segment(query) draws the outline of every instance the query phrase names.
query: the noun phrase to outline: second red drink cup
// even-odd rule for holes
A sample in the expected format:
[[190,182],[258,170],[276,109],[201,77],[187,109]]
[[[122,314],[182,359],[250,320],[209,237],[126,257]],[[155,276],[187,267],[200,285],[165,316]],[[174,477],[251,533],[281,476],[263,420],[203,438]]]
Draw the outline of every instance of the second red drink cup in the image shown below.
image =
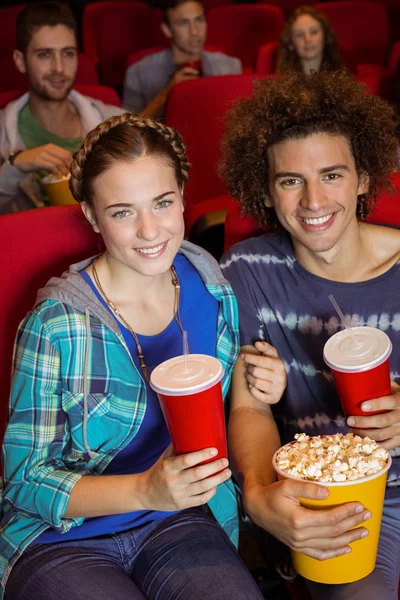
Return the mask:
[[391,394],[390,370],[389,359],[392,349],[392,345],[388,336],[381,330],[370,327],[351,327],[354,335],[354,341],[347,330],[342,330],[331,337],[325,344],[323,353],[325,362],[331,369],[341,402],[346,416],[360,416],[371,415],[386,411],[365,412],[361,410],[361,404],[367,400],[377,398]]
[[219,454],[210,460],[223,457],[228,458],[224,412],[221,383],[224,371],[220,361],[214,357],[200,354],[192,354],[187,356],[187,366],[183,356],[179,356],[164,362],[154,369],[151,375],[151,387],[157,392],[175,452],[179,455],[211,447],[217,448]]

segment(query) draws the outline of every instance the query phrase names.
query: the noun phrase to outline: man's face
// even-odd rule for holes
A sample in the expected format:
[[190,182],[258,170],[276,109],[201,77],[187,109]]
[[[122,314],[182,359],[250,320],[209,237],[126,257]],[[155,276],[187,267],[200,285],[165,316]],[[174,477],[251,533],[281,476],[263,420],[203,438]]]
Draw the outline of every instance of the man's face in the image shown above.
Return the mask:
[[207,27],[203,8],[201,4],[195,1],[189,0],[175,8],[168,10],[168,25],[164,23],[163,28],[164,33],[172,40],[172,44],[176,46],[181,52],[191,56],[197,56],[202,52],[206,37]]
[[61,101],[66,98],[73,85],[77,69],[77,46],[74,31],[63,25],[57,25],[53,27],[45,26],[35,31],[29,44],[25,55],[18,51],[14,52],[14,58],[17,68],[22,72],[26,72],[31,92],[44,99],[54,101]]
[[269,197],[265,204],[272,205],[281,224],[291,235],[295,251],[308,254],[325,253],[339,248],[342,241],[353,235],[354,227],[357,223],[356,217],[357,195],[367,192],[368,184],[367,178],[359,178],[356,171],[354,159],[347,139],[343,136],[320,133],[301,139],[294,139],[278,143],[268,148],[269,172]]

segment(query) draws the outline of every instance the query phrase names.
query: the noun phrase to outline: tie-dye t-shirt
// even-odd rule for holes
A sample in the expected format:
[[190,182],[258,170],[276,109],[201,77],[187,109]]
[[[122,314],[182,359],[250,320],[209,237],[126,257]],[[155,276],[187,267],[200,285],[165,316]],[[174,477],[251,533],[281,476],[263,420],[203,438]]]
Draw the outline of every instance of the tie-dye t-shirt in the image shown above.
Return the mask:
[[[302,267],[294,256],[290,238],[286,233],[265,235],[247,240],[232,247],[222,258],[221,267],[225,276],[231,283],[237,298],[239,306],[241,345],[253,344],[258,340],[266,340],[276,348],[286,367],[288,382],[286,391],[280,402],[272,407],[283,443],[290,441],[296,432],[305,432],[310,435],[347,431],[347,425],[330,371],[323,361],[323,346],[329,337],[341,329],[341,325],[328,296],[332,293],[349,321],[354,325],[376,327],[386,332],[392,341],[393,349],[390,362],[392,379],[400,384],[400,262],[381,275],[371,280],[357,283],[334,282],[312,274]],[[389,487],[400,486],[400,447],[391,452],[394,459],[388,482]],[[391,489],[392,493],[397,495],[399,490]]]

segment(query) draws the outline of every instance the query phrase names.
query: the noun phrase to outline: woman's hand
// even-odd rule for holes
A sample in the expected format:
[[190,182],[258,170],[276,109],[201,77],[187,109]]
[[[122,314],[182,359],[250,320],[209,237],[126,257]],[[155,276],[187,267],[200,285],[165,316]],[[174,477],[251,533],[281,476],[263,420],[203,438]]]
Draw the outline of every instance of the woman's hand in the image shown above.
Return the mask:
[[205,504],[209,501],[216,492],[217,486],[231,477],[231,472],[227,467],[229,461],[225,458],[216,458],[213,462],[201,465],[203,461],[216,457],[217,451],[214,447],[178,456],[173,453],[171,444],[156,463],[147,471],[143,474],[143,484],[141,488],[142,503],[144,509],[167,511],[181,510]]
[[249,389],[251,393],[256,399],[269,404],[275,404],[280,400],[286,387],[287,380],[284,364],[279,357],[276,349],[271,345],[266,342],[259,341],[255,343],[255,347],[260,354],[245,353],[241,355],[242,360],[246,363],[246,378],[249,385]]
[[[352,416],[347,419],[347,423],[353,433],[363,437],[367,436],[381,444],[385,449],[389,450],[400,446],[400,386],[392,380],[392,393],[391,395],[363,402],[361,406],[362,410],[365,411],[365,416]],[[385,413],[368,416],[368,411],[387,410]]]

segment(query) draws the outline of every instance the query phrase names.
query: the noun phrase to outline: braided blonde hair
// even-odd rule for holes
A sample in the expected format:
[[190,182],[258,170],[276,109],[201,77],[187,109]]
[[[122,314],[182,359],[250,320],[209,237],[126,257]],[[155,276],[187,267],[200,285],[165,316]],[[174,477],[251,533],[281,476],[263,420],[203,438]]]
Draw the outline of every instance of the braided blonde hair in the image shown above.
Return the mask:
[[100,124],[88,134],[84,140],[80,149],[75,153],[70,167],[71,175],[69,183],[70,189],[76,201],[92,203],[93,192],[92,187],[93,180],[101,174],[116,161],[128,161],[146,155],[159,156],[165,158],[174,169],[177,182],[181,189],[188,179],[188,172],[191,166],[187,158],[184,144],[179,133],[173,129],[159,122],[127,112],[121,115],[112,117]]

